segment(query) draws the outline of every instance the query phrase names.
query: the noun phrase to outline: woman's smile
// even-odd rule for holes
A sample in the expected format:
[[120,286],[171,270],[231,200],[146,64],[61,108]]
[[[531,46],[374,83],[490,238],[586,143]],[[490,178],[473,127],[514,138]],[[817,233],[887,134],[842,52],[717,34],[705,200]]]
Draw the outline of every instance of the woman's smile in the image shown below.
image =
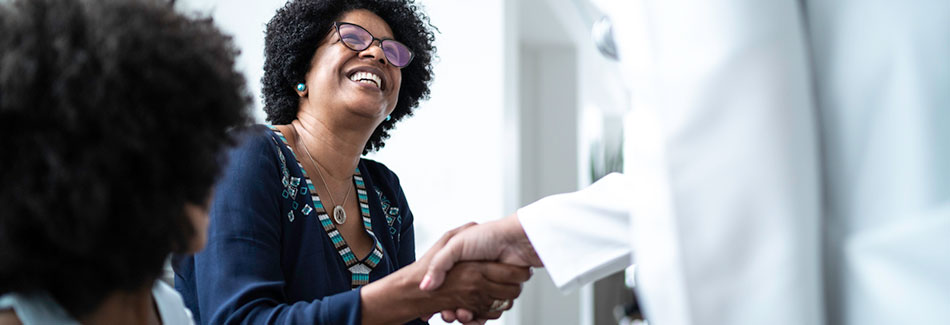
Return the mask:
[[378,75],[371,72],[357,71],[350,74],[349,79],[354,82],[358,83],[362,86],[372,87],[381,91],[383,90],[382,78]]

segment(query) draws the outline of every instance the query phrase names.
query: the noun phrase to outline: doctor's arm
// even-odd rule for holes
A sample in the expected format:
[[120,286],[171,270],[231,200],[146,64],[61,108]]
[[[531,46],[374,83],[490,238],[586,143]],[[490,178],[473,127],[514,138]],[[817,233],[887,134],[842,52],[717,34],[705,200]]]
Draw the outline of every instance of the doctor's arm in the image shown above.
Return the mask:
[[440,287],[445,274],[456,262],[470,260],[495,260],[509,264],[538,267],[545,266],[555,282],[565,292],[622,269],[631,263],[631,250],[629,243],[629,222],[628,203],[629,183],[626,177],[620,174],[610,174],[586,188],[576,192],[549,196],[522,208],[515,214],[502,219],[470,227],[452,237],[444,247],[435,253],[420,287],[429,290]]

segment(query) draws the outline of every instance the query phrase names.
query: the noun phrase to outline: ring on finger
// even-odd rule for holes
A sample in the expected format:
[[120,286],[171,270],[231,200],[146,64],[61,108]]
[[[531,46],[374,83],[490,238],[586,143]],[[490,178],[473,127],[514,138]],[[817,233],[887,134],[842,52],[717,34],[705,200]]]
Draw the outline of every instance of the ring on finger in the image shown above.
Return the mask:
[[509,307],[511,303],[510,299],[501,300],[495,299],[492,303],[489,309],[492,312],[504,311],[505,310]]

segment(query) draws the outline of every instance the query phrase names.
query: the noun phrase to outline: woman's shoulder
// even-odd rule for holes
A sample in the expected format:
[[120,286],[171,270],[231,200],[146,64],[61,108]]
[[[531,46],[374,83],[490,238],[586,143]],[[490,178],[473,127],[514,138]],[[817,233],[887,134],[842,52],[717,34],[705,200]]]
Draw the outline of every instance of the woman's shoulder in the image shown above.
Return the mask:
[[264,178],[268,175],[277,175],[280,167],[280,151],[276,136],[266,125],[251,125],[231,130],[230,134],[233,141],[233,146],[227,150],[226,154],[222,155],[220,163],[226,166],[224,173],[227,177],[243,177]]
[[270,126],[256,124],[235,129],[231,131],[232,137],[236,143],[235,150],[250,150],[268,148],[272,148],[274,145],[275,133]]
[[263,125],[251,125],[232,130],[231,135],[235,145],[228,151],[229,160],[237,160],[243,163],[258,161],[268,161],[277,160],[279,147],[277,135],[270,127]]

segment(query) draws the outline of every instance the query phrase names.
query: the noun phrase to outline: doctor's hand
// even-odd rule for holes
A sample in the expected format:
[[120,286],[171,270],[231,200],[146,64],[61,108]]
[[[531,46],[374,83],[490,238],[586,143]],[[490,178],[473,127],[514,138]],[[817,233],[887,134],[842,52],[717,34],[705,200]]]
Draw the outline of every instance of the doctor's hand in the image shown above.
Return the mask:
[[[531,275],[530,268],[489,261],[477,261],[475,262],[461,262],[454,265],[447,273],[443,284],[438,288],[427,292],[436,303],[429,304],[429,308],[448,305],[459,312],[460,317],[455,318],[454,312],[443,311],[443,319],[459,320],[471,324],[483,324],[486,320],[499,318],[503,312],[511,308],[513,300],[520,295],[521,284],[529,279]],[[467,228],[474,227],[475,223],[470,223],[448,232],[439,240],[414,264],[425,265],[419,273],[425,273],[435,254],[439,252],[451,239]],[[428,315],[440,309],[430,309]],[[452,313],[451,318],[445,313]],[[446,301],[445,297],[453,298]],[[419,274],[420,280],[424,274]],[[429,316],[422,319],[428,320]]]
[[[511,265],[539,267],[543,266],[537,254],[528,239],[515,213],[505,218],[482,224],[469,226],[460,230],[432,255],[428,265],[428,271],[418,287],[425,291],[435,290],[441,286],[445,279],[446,274],[457,262],[466,261],[495,261]],[[427,255],[434,253],[430,251]]]

